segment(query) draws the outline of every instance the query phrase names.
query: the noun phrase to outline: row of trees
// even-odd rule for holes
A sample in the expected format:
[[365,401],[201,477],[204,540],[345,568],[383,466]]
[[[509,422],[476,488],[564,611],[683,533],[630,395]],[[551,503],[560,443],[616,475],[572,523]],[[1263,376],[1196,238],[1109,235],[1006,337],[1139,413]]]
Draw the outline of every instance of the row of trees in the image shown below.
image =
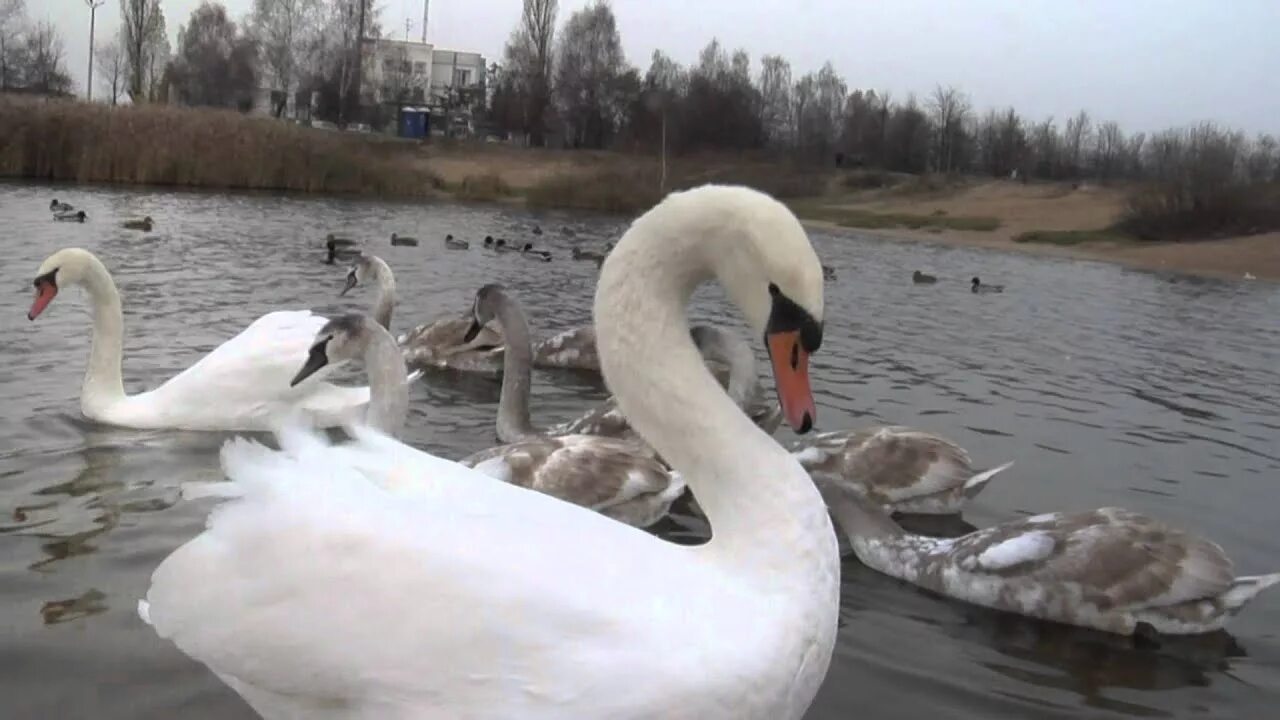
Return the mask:
[[[557,0],[525,0],[522,16],[508,40],[500,66],[494,70],[491,120],[497,129],[523,135],[534,145],[544,144],[551,128],[571,147],[655,147],[662,142],[675,153],[708,149],[743,150],[766,149],[810,162],[829,162],[907,172],[960,172],[1054,179],[1092,177],[1105,180],[1156,177],[1165,171],[1171,146],[1189,147],[1197,133],[1176,129],[1148,137],[1145,133],[1126,134],[1116,122],[1098,121],[1083,111],[1060,124],[1052,118],[1031,121],[1012,108],[977,112],[966,94],[954,87],[938,87],[925,98],[909,95],[899,100],[886,90],[852,89],[829,62],[816,71],[797,76],[786,58],[765,54],[755,75],[746,50],[730,51],[713,39],[688,69],[656,50],[644,74],[625,60],[614,14],[606,2],[598,2],[573,13],[556,34]],[[1248,178],[1280,180],[1280,157],[1275,140],[1267,135],[1255,139],[1210,127],[1195,131],[1221,139],[1216,145],[1232,148],[1236,172]]]
[[[372,0],[255,0],[244,22],[235,23],[221,4],[206,2],[194,9],[186,25],[179,28],[177,52],[170,47],[165,16],[159,0],[119,0],[120,30],[114,38],[99,38],[94,52],[95,88],[111,104],[125,97],[135,103],[167,101],[170,96],[186,104],[247,109],[259,84],[274,88],[273,113],[283,115],[289,96],[319,94],[322,114],[342,121],[344,112],[355,106],[359,38],[379,34],[378,11]],[[25,0],[0,0],[0,91],[20,90],[55,95],[72,93],[73,85],[65,64],[62,39],[51,22],[32,23],[27,17]]]

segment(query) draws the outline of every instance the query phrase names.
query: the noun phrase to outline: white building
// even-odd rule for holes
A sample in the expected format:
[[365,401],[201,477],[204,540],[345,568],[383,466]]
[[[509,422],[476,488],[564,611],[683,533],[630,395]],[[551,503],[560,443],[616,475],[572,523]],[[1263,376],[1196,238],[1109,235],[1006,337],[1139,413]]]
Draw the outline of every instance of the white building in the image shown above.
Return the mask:
[[468,93],[478,92],[483,88],[486,72],[485,58],[478,53],[440,49],[429,43],[389,39],[366,40],[364,51],[363,102],[371,104],[394,105],[426,105],[431,108],[433,117],[464,113],[469,116],[469,103],[459,101]]

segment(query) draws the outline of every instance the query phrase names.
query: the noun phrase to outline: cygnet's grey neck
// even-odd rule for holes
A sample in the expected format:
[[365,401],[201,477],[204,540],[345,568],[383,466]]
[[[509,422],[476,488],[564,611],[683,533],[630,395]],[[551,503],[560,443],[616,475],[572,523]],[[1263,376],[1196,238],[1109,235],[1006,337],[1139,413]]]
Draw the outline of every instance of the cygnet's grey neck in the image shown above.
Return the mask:
[[838,526],[843,529],[852,544],[857,545],[857,540],[885,539],[902,537],[907,534],[892,518],[889,512],[855,490],[843,487],[836,481],[820,473],[812,474],[814,482],[835,519]]
[[505,348],[503,366],[503,377],[497,421],[497,435],[501,442],[513,442],[540,433],[532,425],[530,415],[531,374],[532,352],[530,331],[524,312],[516,301],[500,291],[495,290],[490,297],[493,311],[503,331]]
[[366,320],[363,335],[365,341],[363,360],[368,377],[371,395],[366,414],[366,424],[389,435],[396,436],[402,431],[408,412],[408,394],[407,371],[402,352],[391,334],[381,326]]
[[368,256],[367,260],[369,268],[378,284],[378,294],[373,313],[373,317],[378,324],[389,331],[391,327],[391,319],[396,299],[396,286],[393,273],[388,265],[382,260],[376,256]]
[[745,407],[756,398],[760,390],[755,356],[750,346],[735,333],[718,327],[700,324],[691,328],[691,335],[705,359],[727,365],[729,374],[727,393],[738,407]]

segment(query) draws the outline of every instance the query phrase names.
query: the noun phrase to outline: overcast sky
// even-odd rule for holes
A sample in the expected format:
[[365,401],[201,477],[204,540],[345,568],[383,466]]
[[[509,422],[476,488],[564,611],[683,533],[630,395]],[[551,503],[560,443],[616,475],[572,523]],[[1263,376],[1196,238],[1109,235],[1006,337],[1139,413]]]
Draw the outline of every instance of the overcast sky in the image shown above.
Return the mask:
[[[1151,130],[1210,119],[1252,132],[1280,132],[1280,0],[612,0],[629,61],[645,69],[654,49],[660,48],[687,65],[713,35],[729,47],[747,48],[756,64],[761,53],[779,53],[790,59],[796,77],[830,59],[852,88],[889,89],[898,100],[913,92],[923,95],[939,83],[956,85],[968,93],[978,109],[1011,105],[1032,119],[1063,118],[1084,107],[1096,118],[1116,120],[1127,130]],[[431,0],[428,40],[442,47],[483,52],[490,59],[497,58],[520,12],[521,0]],[[85,0],[26,0],[30,17],[53,20],[62,32],[68,65],[80,91],[85,84],[89,21]],[[383,28],[404,38],[404,18],[413,18],[412,38],[421,36],[422,0],[381,0]],[[172,39],[199,2],[195,0],[161,0]],[[119,0],[106,0],[98,12],[98,38],[109,36],[119,27]],[[229,13],[238,19],[246,13],[252,0],[225,0]],[[589,0],[560,0],[560,22]]]

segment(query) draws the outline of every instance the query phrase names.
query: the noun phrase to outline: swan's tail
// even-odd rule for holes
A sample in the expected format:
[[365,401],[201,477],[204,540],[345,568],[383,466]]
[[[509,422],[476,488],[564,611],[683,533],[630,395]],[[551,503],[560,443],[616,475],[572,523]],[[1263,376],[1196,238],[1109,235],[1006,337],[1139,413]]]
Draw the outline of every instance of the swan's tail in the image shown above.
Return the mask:
[[962,487],[962,492],[966,498],[972,498],[984,489],[987,483],[998,474],[1009,468],[1013,465],[1013,460],[994,468],[976,474],[968,479]]
[[1235,578],[1230,587],[1220,598],[1225,607],[1232,613],[1237,612],[1261,592],[1280,582],[1280,572],[1271,574],[1254,576],[1243,576]]

